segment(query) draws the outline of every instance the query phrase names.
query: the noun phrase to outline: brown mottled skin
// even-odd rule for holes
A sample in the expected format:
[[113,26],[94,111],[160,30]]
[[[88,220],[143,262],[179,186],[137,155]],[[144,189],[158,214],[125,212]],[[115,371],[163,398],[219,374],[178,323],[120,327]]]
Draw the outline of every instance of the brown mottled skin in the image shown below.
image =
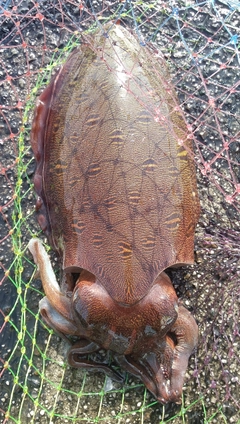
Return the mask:
[[124,28],[110,25],[99,31],[73,52],[38,99],[32,128],[31,141],[37,164],[34,182],[38,198],[37,203],[38,221],[47,235],[52,248],[59,253],[62,263],[61,290],[56,281],[47,255],[39,240],[31,239],[29,247],[39,268],[46,296],[40,303],[40,311],[47,323],[64,337],[74,335],[80,339],[70,347],[68,358],[70,365],[101,369],[114,378],[120,379],[119,375],[106,365],[86,360],[84,354],[103,348],[111,351],[122,368],[141,378],[153,395],[161,402],[180,401],[188,359],[197,343],[198,331],[194,318],[179,302],[171,282],[164,270],[172,266],[194,263],[194,233],[199,213],[199,207],[194,166],[191,157],[191,144],[187,137],[187,130],[171,85],[163,58],[156,54],[151,46],[143,46]]

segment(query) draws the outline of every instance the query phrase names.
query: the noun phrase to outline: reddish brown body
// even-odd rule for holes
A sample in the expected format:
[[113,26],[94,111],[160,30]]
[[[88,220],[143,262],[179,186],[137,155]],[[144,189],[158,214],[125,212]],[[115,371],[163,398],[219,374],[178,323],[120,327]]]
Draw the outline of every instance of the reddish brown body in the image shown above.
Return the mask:
[[30,248],[39,267],[46,296],[40,305],[41,312],[50,326],[64,335],[77,335],[81,340],[69,350],[69,362],[74,366],[96,366],[113,375],[111,368],[85,361],[80,355],[102,348],[113,350],[117,360],[123,367],[141,378],[152,393],[162,402],[179,400],[188,358],[197,340],[197,326],[192,316],[178,302],[174,289],[164,270],[174,265],[193,263],[194,232],[199,212],[194,165],[190,156],[191,145],[187,138],[187,130],[178,108],[175,94],[170,86],[164,61],[148,47],[141,47],[131,34],[117,25],[105,35],[100,31],[85,44],[74,51],[39,98],[32,129],[32,146],[37,162],[34,183],[39,197],[37,205],[39,223],[48,236],[50,243],[62,259],[63,278],[60,290],[49,268],[49,261],[39,241],[31,240]]

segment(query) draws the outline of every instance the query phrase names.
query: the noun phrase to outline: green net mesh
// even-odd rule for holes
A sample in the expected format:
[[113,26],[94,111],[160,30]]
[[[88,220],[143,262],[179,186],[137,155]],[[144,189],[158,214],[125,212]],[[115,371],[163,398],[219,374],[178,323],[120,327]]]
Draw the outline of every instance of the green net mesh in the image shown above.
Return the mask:
[[[0,418],[3,423],[134,423],[240,423],[239,380],[240,376],[239,355],[239,298],[240,255],[239,251],[240,173],[240,80],[239,76],[240,60],[239,53],[240,3],[236,1],[103,1],[58,0],[44,1],[9,0],[0,2],[0,188]],[[36,98],[49,81],[51,76],[76,45],[80,44],[82,34],[93,30],[110,20],[121,20],[121,24],[133,30],[141,43],[151,41],[164,54],[193,140],[201,206],[201,216],[196,234],[196,265],[172,272],[172,280],[179,296],[197,319],[200,331],[200,340],[196,353],[191,357],[183,393],[182,405],[160,405],[136,378],[126,374],[124,384],[114,382],[100,373],[91,373],[81,369],[72,369],[65,363],[67,345],[45,325],[38,311],[38,303],[43,296],[41,280],[34,278],[35,268],[32,258],[26,247],[30,237],[37,235],[46,241],[37,224],[34,210],[35,202],[32,180],[35,166],[29,140],[32,117]],[[54,253],[50,252],[57,273],[59,269]]]

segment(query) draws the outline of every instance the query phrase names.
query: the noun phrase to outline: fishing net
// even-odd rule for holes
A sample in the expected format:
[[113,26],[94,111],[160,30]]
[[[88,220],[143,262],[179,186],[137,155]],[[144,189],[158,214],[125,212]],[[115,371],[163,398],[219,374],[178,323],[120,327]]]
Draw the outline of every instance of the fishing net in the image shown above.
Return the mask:
[[[239,241],[240,184],[239,177],[240,143],[240,62],[239,51],[240,5],[238,1],[159,1],[38,0],[9,0],[0,2],[0,150],[0,213],[0,416],[3,423],[139,423],[240,423],[239,310],[240,289],[239,284],[240,264]],[[133,32],[142,45],[151,42],[165,57],[193,143],[201,208],[201,215],[196,233],[196,262],[194,266],[171,272],[171,277],[178,294],[187,308],[192,311],[199,325],[200,338],[197,350],[191,357],[186,378],[181,405],[160,405],[145,388],[138,379],[126,374],[123,384],[117,383],[100,373],[91,373],[81,369],[71,369],[66,362],[66,344],[43,323],[37,306],[43,295],[41,280],[34,278],[35,268],[32,258],[26,247],[31,236],[38,236],[46,241],[35,219],[35,196],[32,183],[35,164],[30,146],[29,137],[35,101],[56,70],[66,59],[73,48],[81,43],[82,35],[93,31],[110,20],[117,21]],[[54,252],[50,252],[57,274],[59,269]]]

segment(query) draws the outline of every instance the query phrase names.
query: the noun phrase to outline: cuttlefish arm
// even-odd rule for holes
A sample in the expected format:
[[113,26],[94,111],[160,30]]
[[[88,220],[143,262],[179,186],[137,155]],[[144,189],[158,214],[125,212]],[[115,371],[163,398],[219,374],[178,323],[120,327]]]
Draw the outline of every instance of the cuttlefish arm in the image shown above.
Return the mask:
[[39,306],[41,314],[48,325],[62,335],[66,334],[73,335],[77,334],[77,327],[74,322],[74,317],[72,311],[72,307],[71,298],[62,293],[56,278],[48,255],[41,241],[36,238],[34,238],[29,241],[28,247],[34,259],[34,261],[38,268],[40,275],[44,291],[46,296],[41,300]]

